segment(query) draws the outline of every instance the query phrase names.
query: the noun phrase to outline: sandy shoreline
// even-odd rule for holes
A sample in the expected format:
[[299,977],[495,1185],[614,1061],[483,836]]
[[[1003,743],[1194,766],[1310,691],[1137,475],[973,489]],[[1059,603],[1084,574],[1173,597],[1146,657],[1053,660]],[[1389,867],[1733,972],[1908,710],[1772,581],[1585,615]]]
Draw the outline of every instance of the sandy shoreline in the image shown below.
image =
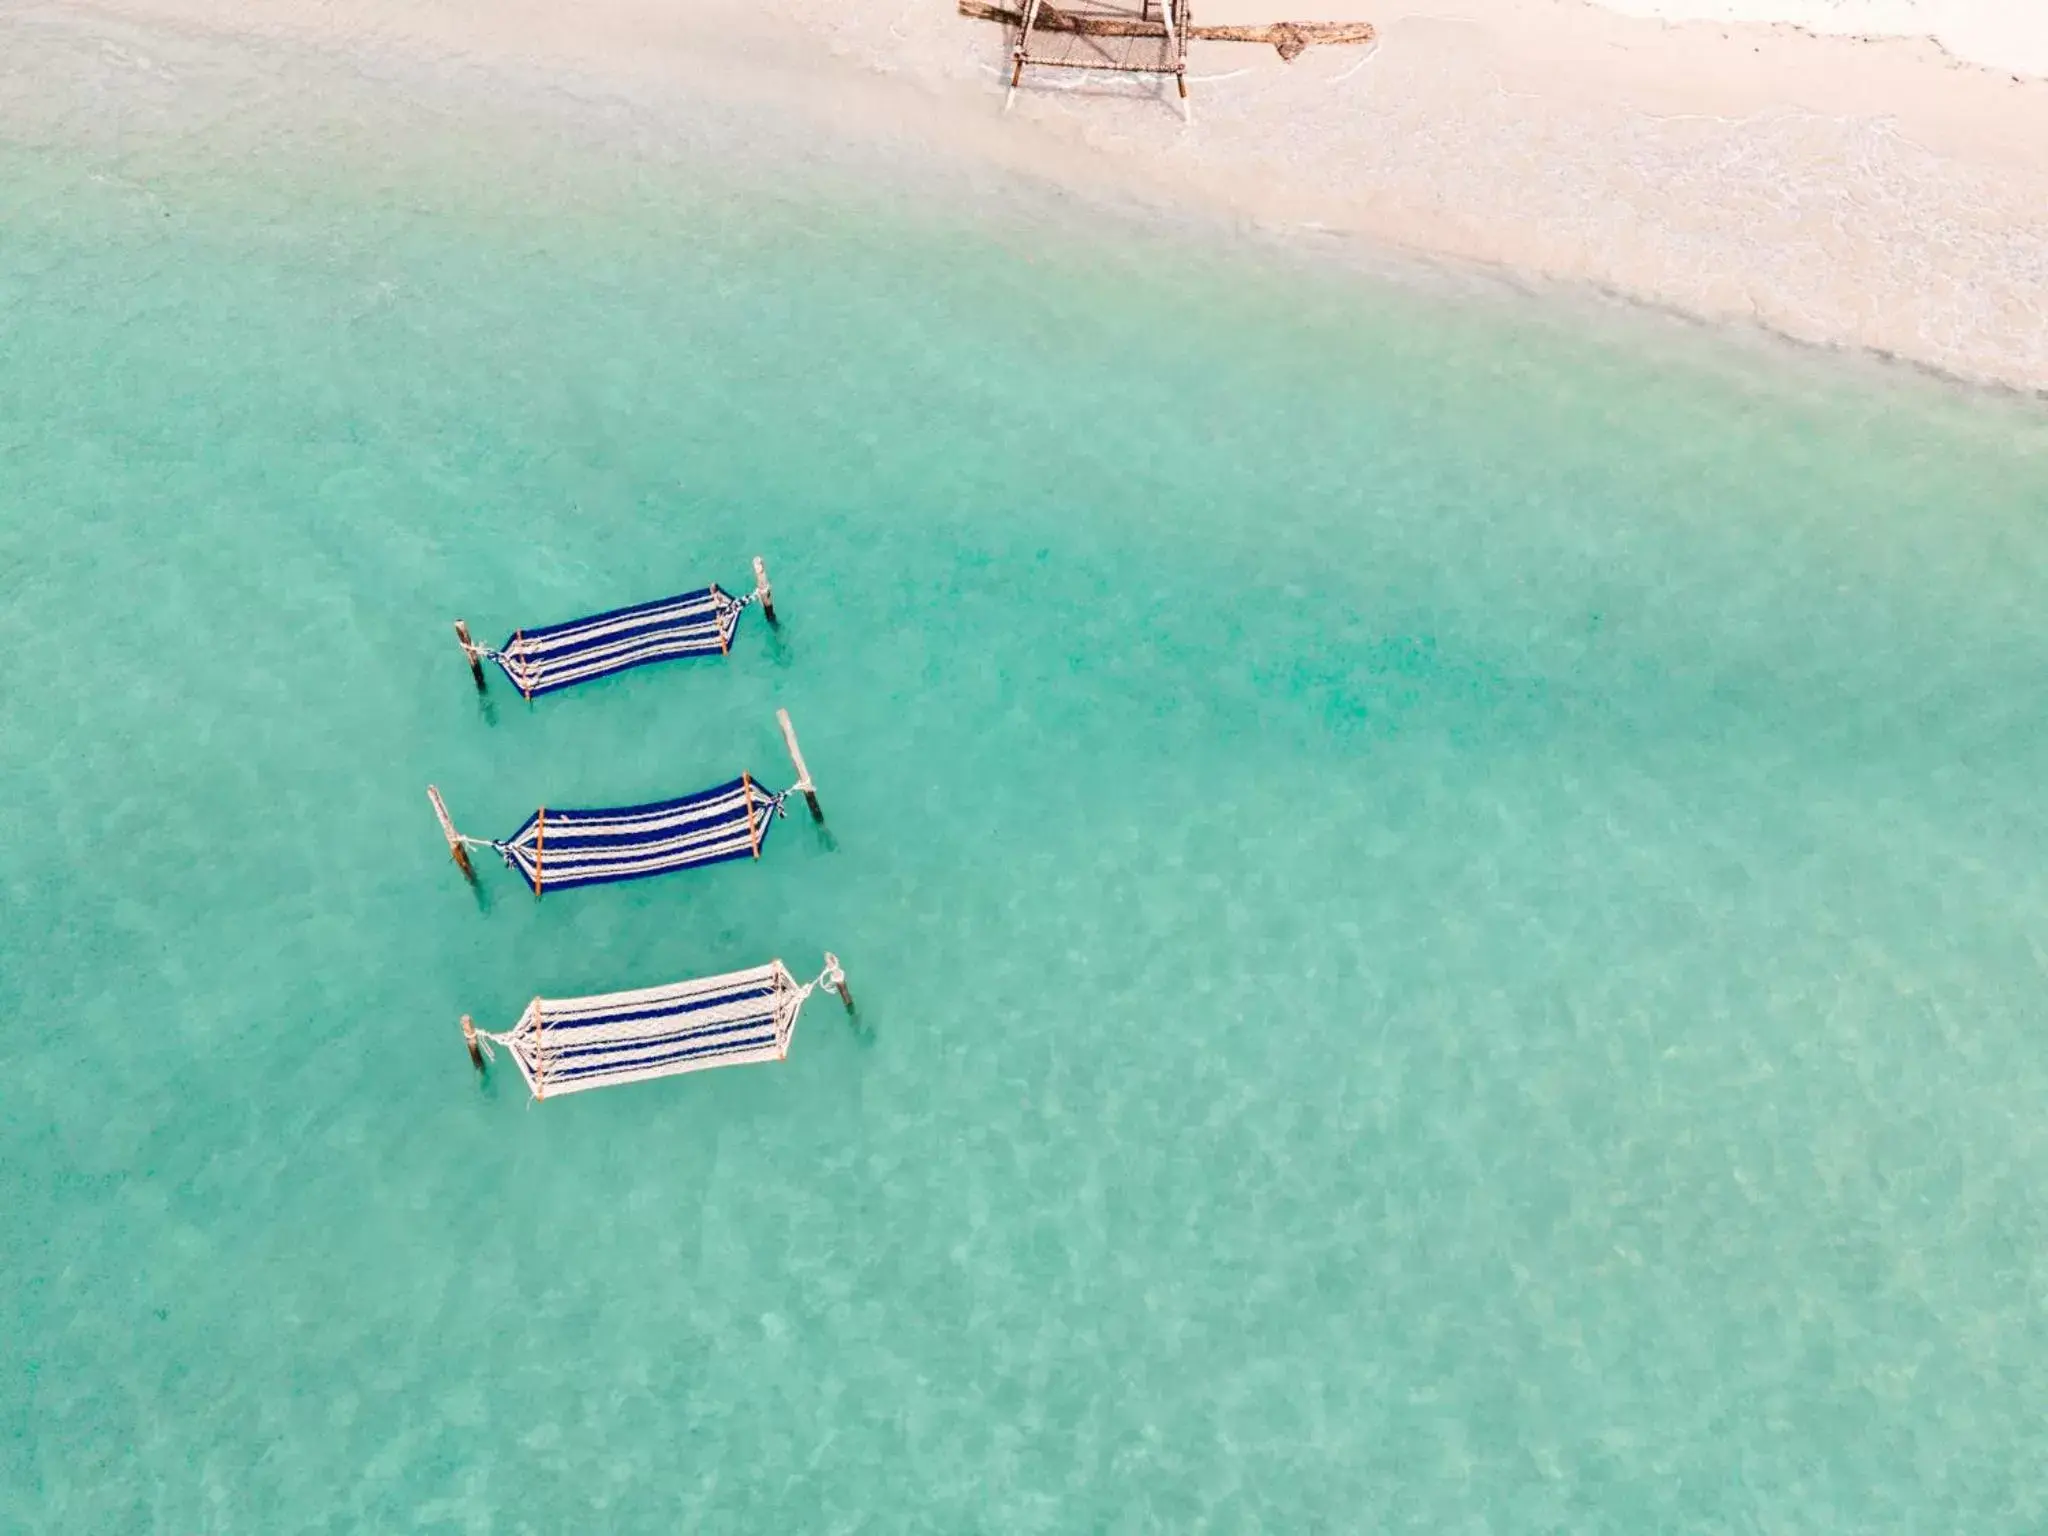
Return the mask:
[[1864,349],[2017,389],[2048,392],[2048,81],[1962,64],[1928,40],[1863,41],[1774,26],[1637,19],[1574,0],[1407,0],[1397,9],[1359,0],[1203,0],[1203,21],[1364,18],[1381,25],[1374,48],[1315,49],[1290,65],[1262,46],[1198,43],[1192,56],[1196,120],[1188,129],[1157,94],[1093,77],[1049,78],[1001,116],[1002,30],[956,16],[951,0],[860,0],[835,10],[793,0],[694,0],[685,11],[650,0],[599,0],[568,13],[534,0],[509,0],[484,17],[450,0],[278,0],[257,10],[219,0],[114,0],[99,6],[31,4],[0,14],[0,28],[162,26],[281,40],[361,57],[402,56],[443,68],[559,76],[582,92],[639,91],[714,73],[722,89],[807,114],[836,133],[912,139],[1003,173],[1219,216],[1267,230],[1481,264],[1621,295],[1708,319],[1755,323],[1806,342]]
[[2008,73],[2048,75],[2048,8],[2007,0],[1599,0],[1600,4],[1618,13],[1666,20],[1790,24],[1818,34],[1870,38],[1928,38],[1958,61]]

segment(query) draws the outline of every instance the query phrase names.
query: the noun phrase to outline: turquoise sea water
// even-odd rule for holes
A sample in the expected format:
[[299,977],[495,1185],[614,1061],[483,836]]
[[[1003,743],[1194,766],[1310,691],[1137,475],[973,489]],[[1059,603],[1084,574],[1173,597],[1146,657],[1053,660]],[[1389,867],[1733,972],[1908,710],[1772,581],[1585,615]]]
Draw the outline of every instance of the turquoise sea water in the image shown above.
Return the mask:
[[[2048,1132],[2048,723],[2048,421],[2040,407],[1630,319],[1315,270],[1292,258],[957,196],[762,180],[692,161],[452,128],[431,144],[335,134],[238,164],[188,140],[120,164],[47,142],[0,145],[0,703],[0,1192],[0,1527],[40,1532],[366,1530],[2032,1531],[2048,1523]],[[864,1019],[813,1007],[788,1062],[528,1106],[512,1075],[474,1081],[455,1019],[507,1028],[526,1001],[784,959],[808,975],[827,946],[845,957]],[[449,865],[422,793],[437,781],[467,830],[503,835],[539,803],[622,803],[779,766],[773,709],[793,711],[830,815],[830,842],[792,820],[760,863],[535,901],[499,870],[473,899]],[[757,551],[776,573],[783,634],[748,623],[730,662],[655,668],[526,707],[501,683],[479,708],[447,627],[460,614],[483,636],[745,571]]]

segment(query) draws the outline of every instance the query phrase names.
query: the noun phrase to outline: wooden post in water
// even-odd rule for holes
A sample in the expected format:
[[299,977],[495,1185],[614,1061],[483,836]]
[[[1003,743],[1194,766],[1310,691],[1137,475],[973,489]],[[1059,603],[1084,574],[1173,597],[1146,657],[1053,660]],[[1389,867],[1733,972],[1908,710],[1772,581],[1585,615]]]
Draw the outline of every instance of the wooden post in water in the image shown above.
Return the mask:
[[752,563],[756,578],[756,593],[761,601],[765,617],[771,626],[779,627],[779,621],[774,607],[772,590],[762,557],[755,556]]
[[1018,17],[1019,35],[1014,50],[1014,63],[1003,107],[1005,115],[1011,110],[1020,85],[1022,72],[1026,61],[1029,37],[1037,20],[1040,0],[1022,0]]
[[457,831],[436,786],[429,785],[427,791],[433,808],[449,846],[454,861],[468,880],[474,883],[477,879],[466,845]]
[[1169,54],[1177,54],[1180,63],[1175,75],[1184,123],[1191,124],[1191,109],[1185,71],[1185,44],[1175,36],[1176,26],[1174,8],[1175,0],[1160,0]]
[[838,994],[848,1014],[856,1012],[855,1007],[845,975],[836,956],[828,951],[825,957],[827,968],[827,985]]
[[478,1036],[470,1015],[462,1015],[461,1023],[466,1045],[474,1067],[480,1074],[486,1067]]
[[478,649],[473,642],[465,621],[459,619],[453,622],[455,632],[468,660],[477,692],[482,693],[487,692],[487,683]]
[[824,819],[815,787],[801,753],[789,714],[785,708],[777,711],[778,722],[785,740],[786,748],[798,776],[797,782],[793,787],[802,792],[815,822],[822,823]]

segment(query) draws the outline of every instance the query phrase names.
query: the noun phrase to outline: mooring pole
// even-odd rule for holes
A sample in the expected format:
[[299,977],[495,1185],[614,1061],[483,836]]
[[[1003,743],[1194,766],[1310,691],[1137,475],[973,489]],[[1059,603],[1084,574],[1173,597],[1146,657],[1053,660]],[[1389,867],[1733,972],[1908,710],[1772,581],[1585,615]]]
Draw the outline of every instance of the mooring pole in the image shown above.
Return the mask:
[[801,753],[787,709],[779,709],[777,713],[778,722],[785,740],[786,748],[798,776],[797,782],[794,787],[803,793],[814,822],[822,823],[824,819],[815,787]]
[[486,1067],[477,1032],[469,1015],[463,1015],[461,1021],[464,1037],[473,1066],[480,1074]]
[[757,556],[753,558],[753,567],[756,577],[756,594],[761,600],[765,617],[771,626],[780,626],[774,607],[772,590],[762,557]]
[[1186,38],[1176,36],[1176,21],[1174,9],[1174,0],[1161,0],[1161,9],[1167,36],[1168,48],[1176,58],[1176,82],[1184,124],[1191,124],[1191,110],[1186,78]]
[[1020,10],[1018,39],[1014,51],[1014,65],[1003,109],[1005,115],[1011,110],[1019,87],[1032,32],[1038,18],[1041,0],[1024,0]]
[[466,845],[457,831],[436,787],[430,784],[427,790],[430,801],[450,849],[452,857],[466,878],[474,884],[477,878]]
[[848,1014],[855,1013],[855,1006],[843,970],[836,956],[828,951],[825,957],[827,969],[826,983],[840,998]]
[[455,632],[468,660],[477,692],[483,693],[487,691],[487,684],[478,649],[473,642],[465,621],[458,619],[454,623]]

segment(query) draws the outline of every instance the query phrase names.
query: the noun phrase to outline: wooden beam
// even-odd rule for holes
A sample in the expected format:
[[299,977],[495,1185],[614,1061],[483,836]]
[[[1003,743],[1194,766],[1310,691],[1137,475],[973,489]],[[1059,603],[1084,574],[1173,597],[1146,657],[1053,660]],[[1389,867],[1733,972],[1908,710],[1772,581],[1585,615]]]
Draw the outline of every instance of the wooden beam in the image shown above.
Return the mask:
[[[1272,45],[1283,59],[1291,61],[1312,45],[1367,43],[1376,39],[1375,25],[1367,22],[1280,22],[1263,25],[1192,25],[1185,29],[1189,39],[1259,43]],[[1086,35],[1117,37],[1166,37],[1165,23],[1134,18],[1069,13],[1048,4],[1041,6],[1036,24],[1040,29]],[[1022,12],[979,0],[958,0],[958,12],[964,17],[1022,27]]]
[[1267,43],[1274,47],[1283,60],[1291,61],[1312,45],[1359,44],[1376,40],[1376,28],[1369,22],[1278,22],[1262,26],[1194,26],[1189,29],[1189,37],[1203,40]]
[[754,860],[759,861],[761,837],[757,827],[752,798],[751,776],[744,772],[742,778],[748,829],[750,838],[752,856]]
[[801,753],[789,713],[786,709],[778,709],[777,714],[778,722],[785,741],[787,750],[797,775],[797,782],[793,787],[804,794],[815,823],[822,823],[824,819],[815,787]]
[[436,787],[430,784],[427,789],[430,801],[450,849],[452,858],[467,879],[474,883],[476,876],[467,848],[446,809],[445,804]]

